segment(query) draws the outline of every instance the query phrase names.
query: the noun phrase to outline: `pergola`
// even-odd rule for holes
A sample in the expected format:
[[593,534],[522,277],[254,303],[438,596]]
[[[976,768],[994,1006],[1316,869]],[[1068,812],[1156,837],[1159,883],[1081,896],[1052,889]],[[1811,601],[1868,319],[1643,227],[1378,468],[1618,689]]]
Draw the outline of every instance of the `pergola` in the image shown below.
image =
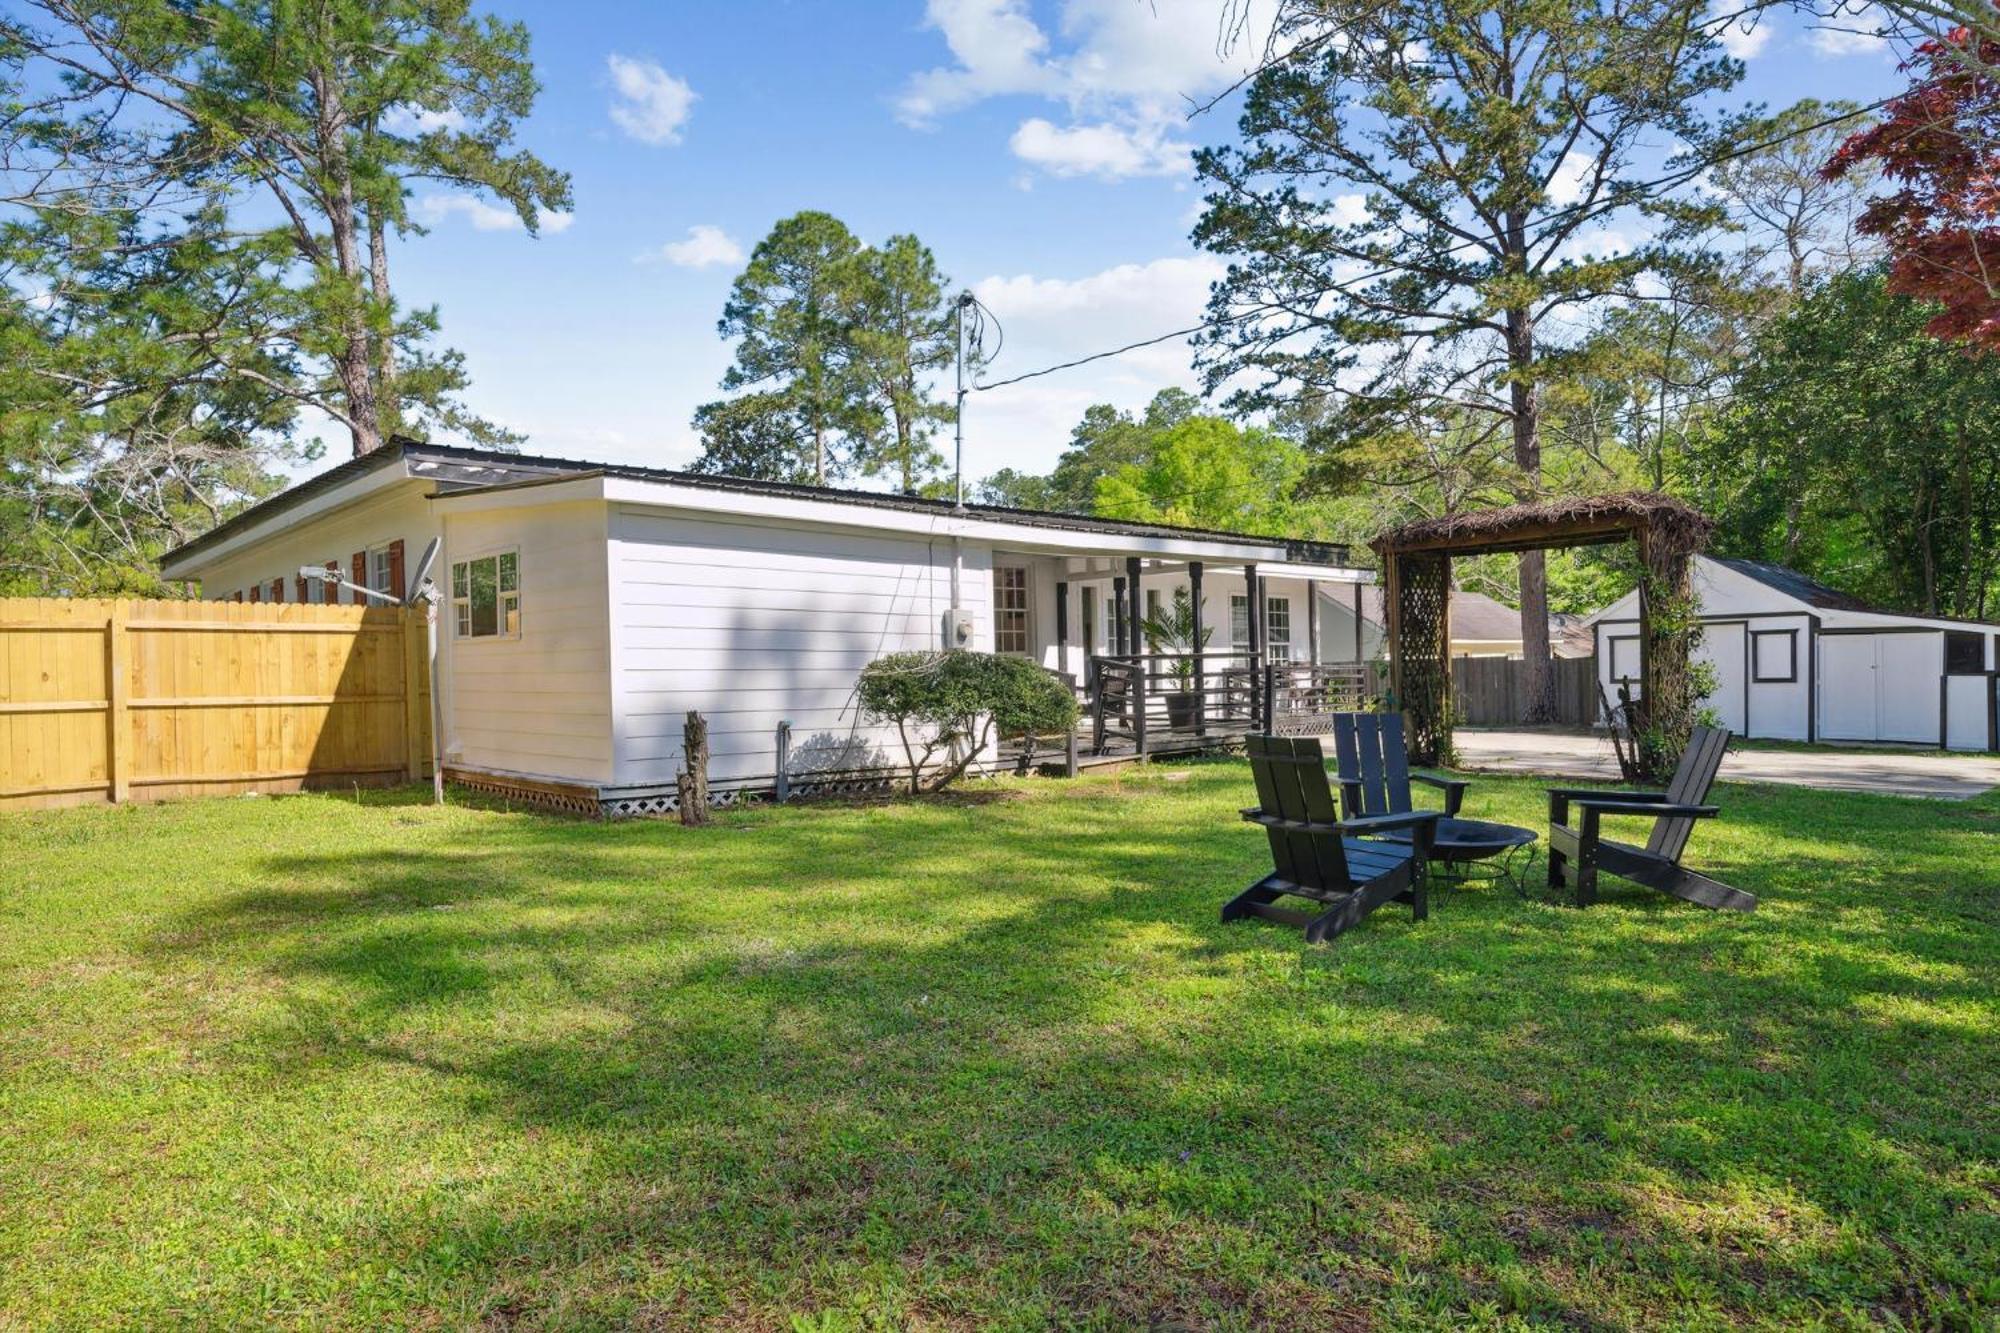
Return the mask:
[[1655,772],[1672,766],[1688,738],[1695,710],[1690,688],[1690,658],[1697,623],[1691,581],[1692,558],[1706,543],[1714,522],[1681,500],[1653,492],[1622,493],[1535,502],[1415,521],[1384,532],[1371,542],[1385,571],[1392,690],[1405,714],[1411,757],[1421,763],[1441,763],[1451,754],[1451,705],[1449,601],[1453,557],[1635,541],[1644,571],[1640,584],[1641,697],[1634,705],[1633,732],[1642,767]]

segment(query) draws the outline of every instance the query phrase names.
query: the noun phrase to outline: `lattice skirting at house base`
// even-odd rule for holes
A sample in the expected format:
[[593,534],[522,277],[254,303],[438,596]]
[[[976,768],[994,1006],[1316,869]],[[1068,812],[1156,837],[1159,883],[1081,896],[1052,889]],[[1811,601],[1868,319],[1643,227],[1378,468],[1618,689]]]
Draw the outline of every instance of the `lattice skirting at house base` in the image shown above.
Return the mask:
[[[446,777],[455,786],[542,809],[585,817],[609,819],[675,817],[680,810],[677,789],[671,785],[603,789],[447,766]],[[887,795],[906,789],[907,771],[887,767],[861,770],[815,771],[791,775],[785,786],[785,800]],[[711,806],[720,810],[778,799],[776,775],[762,775],[711,786]],[[996,761],[973,768],[973,777],[1006,767]]]

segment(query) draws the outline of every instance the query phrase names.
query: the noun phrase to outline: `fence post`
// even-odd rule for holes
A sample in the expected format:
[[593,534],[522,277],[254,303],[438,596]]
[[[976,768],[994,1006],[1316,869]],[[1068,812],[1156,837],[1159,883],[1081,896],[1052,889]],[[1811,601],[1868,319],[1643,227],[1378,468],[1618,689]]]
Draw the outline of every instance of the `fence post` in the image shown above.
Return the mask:
[[109,781],[109,798],[114,804],[128,801],[130,787],[131,743],[128,704],[129,686],[128,603],[119,600],[112,603],[106,623],[106,768]]
[[421,698],[427,672],[428,636],[419,622],[419,612],[405,608],[400,616],[403,666],[403,709],[407,780],[414,783],[422,779],[429,748],[423,742],[424,725]]

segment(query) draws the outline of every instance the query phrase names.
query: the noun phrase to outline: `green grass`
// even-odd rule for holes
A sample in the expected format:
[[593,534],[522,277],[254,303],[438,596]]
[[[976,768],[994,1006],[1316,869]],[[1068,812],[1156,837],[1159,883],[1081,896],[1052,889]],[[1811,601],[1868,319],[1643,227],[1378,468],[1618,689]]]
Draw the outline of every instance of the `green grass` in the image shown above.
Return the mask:
[[[494,809],[424,807],[416,794],[236,800],[0,818],[0,1327],[352,1326],[916,1328],[1207,1327],[1995,1328],[2000,1297],[2000,797],[1955,804],[1729,785],[1689,859],[1764,897],[1755,916],[1715,915],[1619,884],[1586,913],[1479,887],[1450,891],[1420,926],[1394,906],[1323,949],[1266,923],[1218,924],[1220,902],[1268,866],[1240,762],[1063,783],[994,784],[949,801],[743,811],[696,832],[662,824],[593,825]],[[1537,783],[1480,777],[1466,813],[1539,824]]]

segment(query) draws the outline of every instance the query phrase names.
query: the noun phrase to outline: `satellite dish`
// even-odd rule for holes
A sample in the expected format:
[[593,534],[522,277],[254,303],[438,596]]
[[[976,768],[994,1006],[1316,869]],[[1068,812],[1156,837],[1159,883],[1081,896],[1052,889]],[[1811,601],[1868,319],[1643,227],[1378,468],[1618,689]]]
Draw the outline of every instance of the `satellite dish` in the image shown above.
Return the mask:
[[405,599],[405,606],[416,600],[417,591],[421,589],[436,558],[441,544],[441,538],[433,537],[428,544],[418,562],[413,574],[410,579]]

